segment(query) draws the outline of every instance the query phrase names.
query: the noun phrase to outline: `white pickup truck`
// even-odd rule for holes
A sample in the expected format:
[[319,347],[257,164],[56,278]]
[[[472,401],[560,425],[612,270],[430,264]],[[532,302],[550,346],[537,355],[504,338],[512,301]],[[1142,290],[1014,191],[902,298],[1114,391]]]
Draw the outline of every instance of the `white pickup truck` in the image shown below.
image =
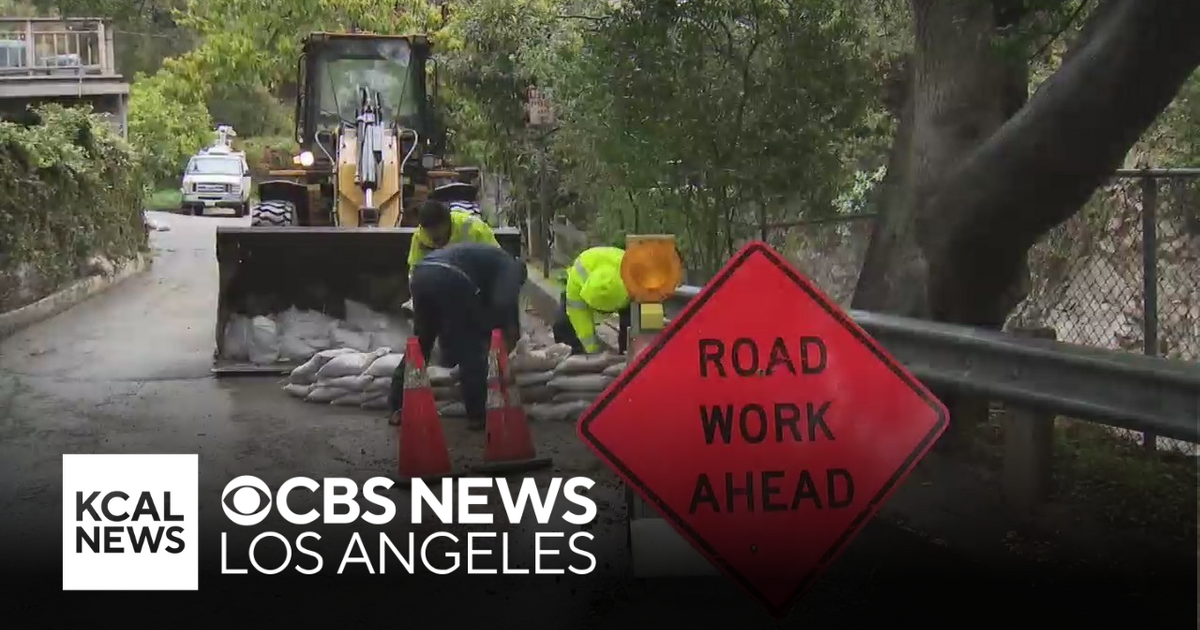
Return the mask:
[[223,147],[215,146],[190,158],[184,172],[181,187],[181,209],[186,213],[201,216],[210,208],[230,208],[235,210],[236,217],[248,216],[251,190],[251,178],[249,168],[243,153],[230,151]]

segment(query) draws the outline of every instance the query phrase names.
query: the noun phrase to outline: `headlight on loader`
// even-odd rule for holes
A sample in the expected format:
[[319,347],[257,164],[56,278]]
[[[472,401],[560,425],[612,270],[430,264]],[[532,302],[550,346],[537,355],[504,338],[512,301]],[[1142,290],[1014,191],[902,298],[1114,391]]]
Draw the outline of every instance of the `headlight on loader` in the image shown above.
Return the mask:
[[307,167],[312,166],[315,161],[315,157],[313,153],[309,151],[304,151],[294,158],[293,162],[302,166]]

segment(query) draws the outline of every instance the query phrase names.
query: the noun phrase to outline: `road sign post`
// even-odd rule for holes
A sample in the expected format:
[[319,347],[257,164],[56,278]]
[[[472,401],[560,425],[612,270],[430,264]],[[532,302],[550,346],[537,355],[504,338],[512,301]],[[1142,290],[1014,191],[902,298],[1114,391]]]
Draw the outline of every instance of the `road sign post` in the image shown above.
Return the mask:
[[829,299],[767,245],[758,241],[745,246],[647,348],[629,361],[629,367],[580,419],[579,431],[584,441],[697,550],[776,615],[783,615],[860,530],[946,428],[948,414],[940,402]]

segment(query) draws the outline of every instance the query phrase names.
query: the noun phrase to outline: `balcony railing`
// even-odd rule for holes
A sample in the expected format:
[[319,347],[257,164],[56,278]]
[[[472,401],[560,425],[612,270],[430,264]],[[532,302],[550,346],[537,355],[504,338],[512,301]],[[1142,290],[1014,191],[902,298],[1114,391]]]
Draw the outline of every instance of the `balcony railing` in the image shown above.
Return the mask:
[[90,18],[0,18],[0,78],[89,75],[94,76],[116,76],[113,47],[113,32],[110,24],[105,20]]

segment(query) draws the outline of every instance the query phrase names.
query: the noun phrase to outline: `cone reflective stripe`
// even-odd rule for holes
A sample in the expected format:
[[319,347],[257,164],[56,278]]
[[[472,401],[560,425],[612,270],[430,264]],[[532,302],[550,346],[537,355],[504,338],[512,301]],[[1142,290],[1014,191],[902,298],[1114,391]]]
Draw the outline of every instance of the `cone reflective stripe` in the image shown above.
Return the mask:
[[485,464],[475,468],[477,472],[525,471],[545,467],[553,461],[549,458],[537,458],[524,409],[521,405],[519,390],[516,385],[511,385],[507,372],[506,354],[501,330],[493,330],[491,346],[488,355],[488,388],[486,438],[484,456]]
[[405,356],[405,381],[403,394],[402,419],[399,429],[399,453],[398,472],[401,480],[447,476],[452,474],[450,459],[421,349],[417,337],[412,337],[408,340]]

